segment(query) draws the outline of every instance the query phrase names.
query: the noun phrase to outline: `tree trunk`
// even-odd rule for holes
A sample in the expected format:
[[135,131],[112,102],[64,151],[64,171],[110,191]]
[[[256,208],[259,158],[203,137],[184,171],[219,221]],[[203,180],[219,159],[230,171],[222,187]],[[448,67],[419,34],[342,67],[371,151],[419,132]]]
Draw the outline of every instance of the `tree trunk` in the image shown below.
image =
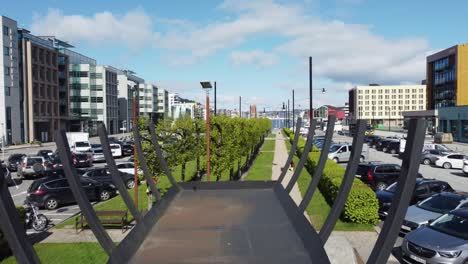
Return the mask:
[[241,167],[241,161],[239,158],[238,163],[238,179],[241,179],[242,174]]
[[229,180],[232,181],[233,181],[234,177],[234,169],[231,165],[229,175]]
[[182,182],[185,182],[185,174],[186,166],[186,162],[184,162],[182,163],[181,172],[181,176]]
[[199,155],[196,159],[196,165],[197,179],[200,179],[200,159]]

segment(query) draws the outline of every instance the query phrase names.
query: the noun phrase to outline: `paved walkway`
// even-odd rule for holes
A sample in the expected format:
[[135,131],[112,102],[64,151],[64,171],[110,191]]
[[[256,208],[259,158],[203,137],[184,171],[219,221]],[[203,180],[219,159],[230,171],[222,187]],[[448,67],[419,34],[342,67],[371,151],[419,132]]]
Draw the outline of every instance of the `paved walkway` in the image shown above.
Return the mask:
[[[356,263],[354,250],[350,243],[344,235],[339,233],[333,232],[329,238],[325,247],[327,253],[332,264],[351,264]],[[281,173],[281,169],[285,164],[289,153],[288,153],[285,140],[289,140],[279,132],[276,133],[275,152],[272,171],[272,180],[278,179]],[[291,191],[290,195],[298,206],[302,200],[302,197],[297,182]],[[294,172],[288,170],[282,183],[285,187],[290,180]],[[306,212],[304,214],[310,223],[310,218]]]
[[[54,232],[49,236],[40,242],[43,243],[68,243],[91,242],[98,242],[92,231],[89,229],[82,230],[77,233],[74,229],[62,228],[64,229],[59,229],[53,228],[55,229],[48,230]],[[105,229],[111,238],[115,242],[119,242],[123,240],[130,231],[130,229],[122,233],[121,229]]]

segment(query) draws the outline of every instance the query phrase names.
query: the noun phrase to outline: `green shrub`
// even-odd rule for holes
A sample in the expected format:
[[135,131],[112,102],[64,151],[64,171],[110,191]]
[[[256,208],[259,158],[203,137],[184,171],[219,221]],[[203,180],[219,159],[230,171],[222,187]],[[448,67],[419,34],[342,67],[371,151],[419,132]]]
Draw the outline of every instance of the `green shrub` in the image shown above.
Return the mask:
[[[378,222],[378,202],[375,193],[365,184],[358,179],[354,179],[350,193],[346,201],[341,217],[345,221],[363,224],[374,224]],[[321,192],[329,204],[333,204],[334,201],[338,194],[342,181],[345,172],[344,168],[330,160],[327,160],[321,179],[318,186]],[[318,149],[314,148],[312,152],[310,153],[305,166],[309,173],[313,175],[320,156],[320,152]],[[297,150],[297,154],[300,156],[304,148],[305,142],[304,138],[299,138]],[[290,138],[292,144],[294,135],[290,129],[284,129],[285,134]]]

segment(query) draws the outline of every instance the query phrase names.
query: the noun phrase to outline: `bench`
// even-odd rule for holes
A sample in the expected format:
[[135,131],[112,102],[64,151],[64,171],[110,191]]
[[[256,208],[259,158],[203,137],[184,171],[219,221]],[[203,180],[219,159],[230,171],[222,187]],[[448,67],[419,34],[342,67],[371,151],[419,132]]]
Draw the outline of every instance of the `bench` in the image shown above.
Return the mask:
[[[126,211],[96,211],[96,214],[100,221],[102,225],[120,225],[123,234],[125,227],[125,231],[127,230],[128,226],[128,212]],[[84,229],[85,225],[88,223],[83,214],[79,214],[81,215],[75,219],[75,229],[77,233],[78,231],[78,227],[80,227],[80,231]]]

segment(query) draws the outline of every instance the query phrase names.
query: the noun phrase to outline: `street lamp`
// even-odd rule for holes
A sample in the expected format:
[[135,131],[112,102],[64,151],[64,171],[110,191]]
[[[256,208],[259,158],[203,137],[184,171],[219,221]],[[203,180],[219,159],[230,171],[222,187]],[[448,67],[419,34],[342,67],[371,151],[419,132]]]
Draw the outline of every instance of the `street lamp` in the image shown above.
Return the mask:
[[211,82],[205,81],[204,82],[200,82],[200,83],[202,87],[206,92],[206,143],[206,164],[207,180],[209,183],[210,179],[210,118],[209,97],[209,93],[212,88]]
[[285,123],[286,113],[286,109],[284,101],[282,106],[283,116],[283,127],[285,127]]
[[[137,154],[136,145],[135,143],[133,148],[134,156],[134,199],[135,205],[138,209],[138,163]],[[137,103],[138,87],[135,85],[133,88],[133,127],[137,126]]]

